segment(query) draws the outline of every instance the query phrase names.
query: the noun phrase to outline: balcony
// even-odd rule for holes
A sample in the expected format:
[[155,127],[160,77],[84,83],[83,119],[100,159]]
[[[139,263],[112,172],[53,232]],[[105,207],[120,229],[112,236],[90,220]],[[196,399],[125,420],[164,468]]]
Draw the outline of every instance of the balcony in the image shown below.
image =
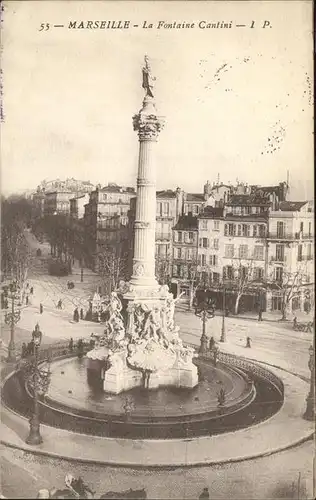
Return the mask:
[[311,240],[315,237],[312,234],[308,233],[294,232],[296,233],[278,232],[269,232],[267,237],[268,239],[283,240],[289,240],[293,241],[298,240]]
[[160,233],[156,232],[155,234],[155,238],[156,240],[169,241],[171,240],[171,234],[169,233]]
[[281,263],[281,264],[286,262],[287,260],[287,259],[284,255],[283,257],[271,256],[270,261],[270,263]]

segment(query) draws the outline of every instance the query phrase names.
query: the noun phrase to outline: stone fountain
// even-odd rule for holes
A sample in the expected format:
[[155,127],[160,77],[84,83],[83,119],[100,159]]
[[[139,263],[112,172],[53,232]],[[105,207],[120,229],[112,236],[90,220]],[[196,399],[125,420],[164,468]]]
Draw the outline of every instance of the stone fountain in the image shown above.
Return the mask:
[[156,212],[156,183],[155,150],[159,133],[164,125],[164,118],[157,114],[154,95],[154,85],[156,78],[152,76],[151,65],[146,55],[142,72],[145,95],[142,108],[133,118],[134,130],[138,131],[139,143],[139,152],[136,207],[136,216],[134,226],[134,240],[133,273],[129,283],[122,283],[119,292],[128,303],[126,325],[122,315],[122,304],[117,292],[112,292],[108,309],[108,318],[103,335],[97,337],[94,349],[87,353],[87,370],[99,370],[102,374],[104,391],[116,394],[140,386],[150,389],[166,386],[193,388],[198,382],[197,368],[192,361],[194,354],[193,349],[184,347],[179,336],[179,328],[174,323],[175,300],[166,285],[160,286],[155,277],[155,234]]

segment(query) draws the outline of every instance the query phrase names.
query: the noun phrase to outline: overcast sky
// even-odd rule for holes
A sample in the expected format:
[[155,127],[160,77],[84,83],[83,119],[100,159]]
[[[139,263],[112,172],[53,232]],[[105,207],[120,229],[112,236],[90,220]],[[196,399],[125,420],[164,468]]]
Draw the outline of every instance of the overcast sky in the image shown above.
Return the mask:
[[[71,177],[103,184],[110,181],[135,186],[137,169],[138,139],[132,127],[132,117],[141,107],[144,92],[141,86],[141,72],[144,54],[150,55],[157,80],[156,91],[158,112],[166,117],[166,125],[159,138],[158,155],[158,188],[181,188],[193,192],[201,191],[206,180],[215,181],[219,172],[221,180],[235,182],[237,178],[248,183],[269,184],[284,180],[289,169],[293,199],[312,197],[313,162],[312,95],[312,15],[311,2],[127,2],[10,2],[5,5],[3,28],[3,103],[4,123],[2,129],[2,190],[6,193],[23,189],[35,188],[41,180]],[[126,30],[68,30],[70,20],[129,20],[140,27]],[[158,21],[195,22],[194,29],[141,29],[144,20],[156,25]],[[232,29],[201,29],[196,26],[200,20],[233,22]],[[39,31],[40,23],[64,24],[66,28],[52,28],[47,31]],[[264,20],[270,20],[271,28],[258,28]],[[252,20],[256,20],[256,28],[249,29]],[[235,24],[247,24],[237,29]]]

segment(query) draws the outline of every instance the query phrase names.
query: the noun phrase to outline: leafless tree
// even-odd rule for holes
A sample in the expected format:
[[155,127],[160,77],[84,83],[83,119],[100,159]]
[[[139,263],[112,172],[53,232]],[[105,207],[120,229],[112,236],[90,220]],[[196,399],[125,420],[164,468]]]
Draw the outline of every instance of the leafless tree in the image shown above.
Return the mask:
[[281,299],[281,308],[282,320],[287,320],[287,313],[288,309],[292,306],[293,299],[300,298],[302,292],[307,289],[305,288],[309,285],[306,280],[306,267],[303,262],[294,272],[290,272],[284,271],[280,280],[274,280],[275,286],[279,292]]
[[164,285],[168,283],[170,279],[171,275],[171,256],[169,252],[166,256],[156,255],[155,260],[155,273],[159,283],[162,285]]
[[231,265],[225,268],[226,276],[222,276],[226,281],[230,281],[232,285],[236,290],[235,314],[237,315],[239,311],[239,304],[242,297],[247,291],[250,286],[254,280],[254,261],[251,259],[247,260],[241,259],[234,259],[231,261]]
[[101,277],[103,278],[105,287],[107,294],[109,294],[113,291],[117,289],[121,280],[126,280],[128,272],[128,254],[120,246],[116,246],[104,245],[99,250],[97,255],[98,267],[98,271]]
[[4,277],[12,280],[16,280],[21,290],[27,277],[27,272],[30,264],[31,256],[30,248],[26,237],[27,225],[29,221],[25,212],[25,203],[21,200],[10,202],[2,201],[2,205],[1,250],[1,270]]

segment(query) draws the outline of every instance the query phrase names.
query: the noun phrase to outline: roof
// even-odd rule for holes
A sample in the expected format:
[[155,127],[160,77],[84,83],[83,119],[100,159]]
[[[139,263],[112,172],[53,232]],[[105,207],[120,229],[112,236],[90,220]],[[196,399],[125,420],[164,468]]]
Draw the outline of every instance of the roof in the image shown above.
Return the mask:
[[206,206],[203,211],[199,216],[199,218],[212,218],[210,219],[222,218],[224,214],[224,208],[222,207],[218,207]]
[[270,205],[271,201],[267,198],[258,196],[256,193],[252,194],[232,195],[231,195],[228,201],[227,202],[227,206],[234,206],[249,205],[253,206],[260,205],[258,206],[267,205],[265,206]]
[[284,201],[279,204],[279,210],[282,211],[292,212],[296,211],[300,211],[301,208],[309,202],[305,201],[301,202],[289,201]]
[[198,228],[198,218],[190,215],[184,215],[179,217],[177,224],[173,227],[173,229],[180,230],[197,230]]
[[172,190],[168,189],[168,190],[157,191],[156,194],[156,198],[176,198],[176,192]]
[[88,193],[84,194],[81,195],[77,196],[76,196],[70,199],[69,201],[71,201],[87,197]]
[[185,200],[186,201],[195,201],[204,202],[205,200],[204,194],[198,193],[187,193]]
[[99,191],[103,192],[107,192],[126,193],[135,193],[135,189],[130,187],[124,187],[114,184],[110,184],[107,186],[105,186],[100,189],[99,190]]

